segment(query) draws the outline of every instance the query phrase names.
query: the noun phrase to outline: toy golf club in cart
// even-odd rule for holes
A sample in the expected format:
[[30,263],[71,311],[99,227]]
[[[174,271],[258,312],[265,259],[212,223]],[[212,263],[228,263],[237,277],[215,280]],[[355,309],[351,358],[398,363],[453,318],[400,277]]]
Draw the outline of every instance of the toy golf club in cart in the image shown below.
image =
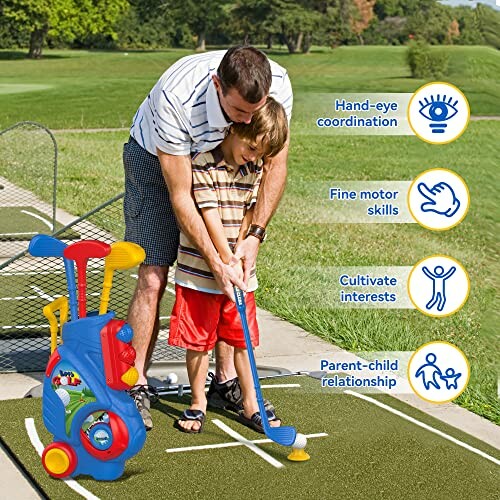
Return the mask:
[[[118,242],[109,245],[100,241],[84,240],[68,245],[50,236],[38,235],[30,241],[29,254],[38,257],[63,257],[69,298],[59,297],[42,310],[50,323],[52,353],[46,368],[43,387],[43,420],[47,429],[54,437],[53,443],[47,446],[42,455],[43,466],[52,477],[63,478],[86,474],[100,480],[112,480],[122,476],[126,460],[138,453],[144,445],[146,435],[144,425],[133,401],[125,391],[136,384],[139,374],[134,366],[135,352],[131,344],[133,333],[131,327],[124,321],[116,319],[114,312],[107,311],[114,270],[135,267],[145,259],[145,253],[141,247],[132,243]],[[99,311],[86,313],[86,267],[89,258],[105,258],[103,291]],[[78,299],[76,289],[73,263],[76,263],[78,274]],[[57,335],[60,328],[63,342],[57,346]],[[59,310],[59,326],[55,313]],[[68,322],[68,307],[72,316]]]

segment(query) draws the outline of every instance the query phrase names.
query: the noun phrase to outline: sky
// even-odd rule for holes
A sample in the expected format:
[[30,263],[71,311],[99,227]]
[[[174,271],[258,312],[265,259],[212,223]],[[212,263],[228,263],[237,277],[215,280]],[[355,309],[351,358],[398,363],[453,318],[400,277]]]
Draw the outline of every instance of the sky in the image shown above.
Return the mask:
[[498,0],[486,0],[480,1],[458,0],[441,0],[441,3],[448,5],[454,6],[463,5],[467,5],[473,7],[475,7],[477,3],[482,3],[487,5],[497,10],[500,10],[500,1]]

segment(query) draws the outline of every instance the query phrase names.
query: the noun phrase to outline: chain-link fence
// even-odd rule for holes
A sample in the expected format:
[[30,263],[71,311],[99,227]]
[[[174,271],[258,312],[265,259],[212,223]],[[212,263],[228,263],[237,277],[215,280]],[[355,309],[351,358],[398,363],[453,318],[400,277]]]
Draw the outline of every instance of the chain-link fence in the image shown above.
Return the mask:
[[[23,372],[44,370],[50,353],[49,325],[42,313],[43,307],[56,298],[67,294],[64,266],[62,258],[33,258],[26,253],[32,234],[16,221],[14,230],[0,233],[0,292],[0,372],[12,371]],[[39,136],[40,131],[32,123],[28,126],[12,127],[0,133],[0,176],[0,183],[3,187],[0,191],[0,215],[6,209],[23,206],[15,203],[23,203],[33,214],[36,207],[44,220],[45,230],[35,231],[52,234],[68,244],[80,239],[95,239],[109,243],[123,238],[124,226],[122,210],[123,194],[119,195],[79,218],[71,217],[71,222],[63,226],[55,222],[55,213],[50,204],[42,202],[40,198],[55,200],[55,194],[38,191],[25,174],[17,171],[21,169],[33,169],[27,160],[20,161],[17,156],[22,154],[17,141],[23,140],[26,149],[31,150],[31,143],[36,144],[40,155],[28,154],[32,162],[36,161],[40,167],[39,182],[46,189],[47,178],[54,177],[54,171],[57,160],[57,148],[54,140],[51,155],[46,152],[50,144]],[[117,318],[125,319],[136,281],[136,269],[115,272],[109,308],[115,312]],[[160,306],[160,333],[152,361],[181,360],[185,350],[167,347],[169,317],[174,297],[168,290]],[[87,307],[89,311],[98,310],[103,281],[104,259],[90,259],[87,270]],[[56,189],[55,177],[51,184]],[[33,191],[24,188],[33,185]],[[52,140],[54,136],[45,134]],[[51,163],[52,172],[47,166]],[[49,218],[52,212],[54,219]],[[35,134],[31,140],[31,133]]]

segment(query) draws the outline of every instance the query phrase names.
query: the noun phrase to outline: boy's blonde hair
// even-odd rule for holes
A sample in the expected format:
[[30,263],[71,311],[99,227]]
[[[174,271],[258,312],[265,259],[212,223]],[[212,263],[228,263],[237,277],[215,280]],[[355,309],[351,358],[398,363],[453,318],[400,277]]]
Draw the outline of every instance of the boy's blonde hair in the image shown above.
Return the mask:
[[266,157],[275,157],[284,147],[288,137],[288,123],[286,114],[283,106],[270,96],[268,96],[265,105],[254,113],[250,124],[237,123],[232,125],[233,131],[241,138],[250,142],[256,143],[261,135],[263,143]]

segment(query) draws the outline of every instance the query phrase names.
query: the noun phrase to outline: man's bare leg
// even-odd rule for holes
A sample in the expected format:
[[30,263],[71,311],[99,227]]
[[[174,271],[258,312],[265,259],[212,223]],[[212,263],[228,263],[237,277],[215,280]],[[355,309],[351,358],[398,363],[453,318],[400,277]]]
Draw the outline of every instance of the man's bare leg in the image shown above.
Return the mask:
[[237,377],[237,374],[234,362],[234,348],[223,341],[218,341],[215,348],[216,362],[216,377],[218,383],[222,383]]
[[159,314],[159,304],[167,283],[168,271],[168,266],[155,266],[142,264],[139,268],[137,285],[128,311],[128,322],[132,328],[134,333],[132,344],[136,352],[135,366],[139,373],[138,384],[143,385],[147,384],[146,370],[158,334],[159,322],[158,318]]

